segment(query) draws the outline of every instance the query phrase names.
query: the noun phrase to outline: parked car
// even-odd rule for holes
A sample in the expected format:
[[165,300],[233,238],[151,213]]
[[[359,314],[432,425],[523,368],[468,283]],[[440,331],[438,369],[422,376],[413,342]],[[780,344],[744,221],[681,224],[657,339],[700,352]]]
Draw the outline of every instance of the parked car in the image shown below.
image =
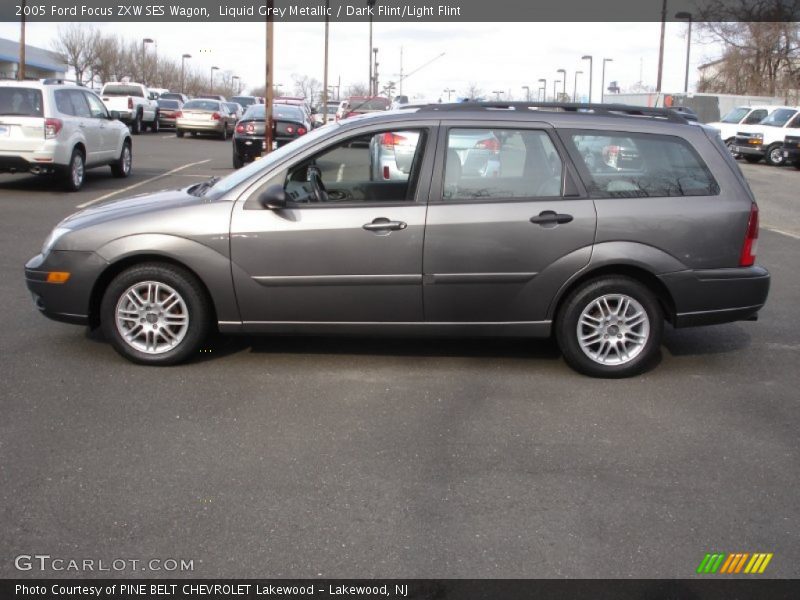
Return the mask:
[[366,113],[384,111],[389,109],[391,102],[388,98],[380,97],[352,96],[341,102],[337,111],[336,118],[338,120]]
[[[755,319],[768,298],[769,272],[756,264],[759,208],[739,169],[714,129],[690,122],[669,109],[591,107],[586,112],[518,109],[493,110],[491,104],[470,104],[387,112],[318,129],[224,178],[111,202],[74,214],[58,224],[39,253],[26,264],[25,277],[36,307],[49,318],[100,327],[115,349],[131,361],[153,365],[175,364],[197,355],[208,333],[324,333],[555,337],[569,365],[591,376],[620,377],[639,373],[656,363],[665,319],[677,328]],[[417,146],[406,178],[374,181],[370,177],[371,139],[388,134],[416,134]],[[624,136],[640,156],[639,166],[623,171],[591,171],[576,146],[577,138]],[[456,145],[467,130],[497,141],[502,170],[493,178],[465,173]]]
[[[261,157],[264,148],[265,126],[265,105],[256,104],[249,107],[240,121],[237,123],[233,137],[233,155],[232,160],[234,168],[240,168],[246,163]],[[306,114],[302,107],[288,104],[274,104],[273,109],[273,138],[278,148],[308,133],[311,127]]]
[[115,112],[109,112],[95,93],[83,87],[67,84],[48,84],[31,81],[1,81],[0,86],[0,172],[13,173],[31,173],[39,175],[57,175],[69,191],[76,191],[82,187],[86,169],[109,165],[115,177],[128,177],[132,167],[132,144],[129,131]]
[[222,95],[208,94],[200,94],[196,96],[195,97],[195,98],[200,99],[208,99],[217,100],[221,102],[225,102],[227,101],[226,97]]
[[195,98],[184,104],[176,121],[176,136],[182,138],[188,132],[194,137],[199,133],[218,135],[222,140],[227,140],[230,133],[234,130],[236,122],[235,116],[231,114],[224,102],[216,100]]
[[128,82],[109,82],[104,85],[100,93],[103,102],[109,111],[116,111],[123,122],[129,125],[131,131],[134,135],[138,134],[148,127],[154,132],[158,132],[159,126],[157,104],[149,99],[150,92],[143,84]]
[[734,142],[733,151],[742,156],[747,162],[756,163],[763,159],[772,166],[779,166],[784,164],[783,144],[784,138],[788,135],[800,135],[800,109],[794,108],[782,108],[774,111],[757,125],[742,127],[738,131]]
[[712,122],[707,124],[719,130],[722,139],[728,147],[733,146],[737,131],[740,129],[739,125],[755,125],[759,123],[777,109],[791,107],[767,105],[755,105],[751,106],[743,106],[735,107],[730,111],[718,122]]
[[157,101],[159,110],[159,117],[160,127],[172,128],[176,128],[177,119],[181,114],[183,104],[180,100],[166,99],[162,97]]
[[326,105],[318,107],[316,111],[312,116],[312,122],[317,126],[323,125],[327,122],[328,123],[334,122],[336,118],[336,113],[339,106],[339,102],[328,102]]
[[230,113],[234,116],[237,122],[241,118],[244,112],[243,107],[239,103],[235,102],[225,102],[224,104],[228,109]]
[[792,164],[795,168],[800,169],[800,135],[792,135],[785,138],[783,146],[784,157],[786,164]]
[[254,104],[263,104],[265,100],[261,97],[253,96],[243,96],[234,96],[230,98],[230,102],[235,102],[239,104],[246,110],[250,106]]
[[172,92],[168,92],[161,94],[160,99],[178,100],[182,104],[188,101],[191,98],[187,95],[182,93]]

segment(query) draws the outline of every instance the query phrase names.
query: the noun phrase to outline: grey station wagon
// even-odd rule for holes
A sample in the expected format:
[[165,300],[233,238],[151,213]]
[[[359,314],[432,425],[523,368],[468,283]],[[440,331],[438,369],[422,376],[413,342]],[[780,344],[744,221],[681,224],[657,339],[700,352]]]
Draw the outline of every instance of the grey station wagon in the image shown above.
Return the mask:
[[37,309],[53,319],[99,327],[122,355],[139,363],[163,365],[181,362],[196,354],[213,327],[223,333],[512,336],[555,337],[568,363],[582,373],[615,378],[645,371],[658,354],[665,319],[675,328],[755,319],[768,294],[770,274],[755,263],[759,213],[751,190],[715,130],[690,122],[671,110],[613,105],[482,103],[432,106],[360,116],[315,131],[222,179],[112,202],[78,212],[57,225],[38,254],[24,269]]

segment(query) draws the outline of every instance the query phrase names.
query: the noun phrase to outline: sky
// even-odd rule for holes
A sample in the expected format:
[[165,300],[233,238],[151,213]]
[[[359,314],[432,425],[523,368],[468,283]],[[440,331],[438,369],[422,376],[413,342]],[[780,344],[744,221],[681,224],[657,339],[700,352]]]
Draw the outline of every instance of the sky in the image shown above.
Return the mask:
[[[627,88],[639,81],[651,86],[656,84],[660,23],[374,23],[373,46],[378,48],[380,82],[398,81],[402,48],[404,73],[408,73],[436,59],[403,81],[403,94],[425,100],[448,99],[444,89],[455,89],[454,97],[462,95],[472,81],[489,97],[494,98],[493,90],[503,90],[502,98],[526,99],[522,86],[539,87],[538,79],[547,79],[548,94],[552,96],[553,80],[562,78],[557,69],[567,69],[567,93],[573,94],[575,70],[583,70],[578,80],[579,97],[588,95],[588,61],[581,61],[581,55],[594,55],[593,101],[600,100],[602,59],[607,57],[606,79]],[[157,40],[159,56],[169,56],[177,60],[186,52],[194,57],[186,64],[207,71],[214,65],[240,76],[246,89],[263,84],[265,25],[260,23],[97,23],[96,28],[130,40],[148,37]],[[275,23],[275,79],[284,94],[291,90],[293,73],[323,79],[324,23]],[[329,84],[336,85],[341,77],[342,90],[354,83],[368,82],[369,24],[365,23],[334,23],[330,24]],[[682,91],[684,83],[687,24],[667,23],[662,91]],[[720,48],[699,39],[696,30],[692,39],[690,90],[694,89],[697,65],[719,57]],[[58,31],[58,23],[28,23],[27,43],[49,49]],[[0,23],[0,37],[19,39],[18,23]]]

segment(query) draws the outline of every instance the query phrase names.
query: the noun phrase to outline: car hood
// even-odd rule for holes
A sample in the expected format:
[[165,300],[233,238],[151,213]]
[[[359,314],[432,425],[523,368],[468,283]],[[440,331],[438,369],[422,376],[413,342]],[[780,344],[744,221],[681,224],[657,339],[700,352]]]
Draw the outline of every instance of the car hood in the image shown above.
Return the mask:
[[203,196],[195,196],[187,192],[192,186],[183,188],[163,190],[155,193],[146,193],[123,199],[109,202],[87,208],[68,217],[60,223],[58,227],[64,227],[73,230],[81,229],[107,222],[142,215],[148,213],[155,215],[160,212],[178,208],[194,206],[211,202],[210,198]]

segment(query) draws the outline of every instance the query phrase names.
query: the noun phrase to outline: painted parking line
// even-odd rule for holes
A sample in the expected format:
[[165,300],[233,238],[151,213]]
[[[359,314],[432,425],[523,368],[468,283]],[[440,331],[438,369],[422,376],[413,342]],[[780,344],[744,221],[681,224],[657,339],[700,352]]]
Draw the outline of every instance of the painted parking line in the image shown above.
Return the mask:
[[770,231],[776,233],[795,239],[800,240],[800,234],[793,233],[778,229],[769,227],[764,228]]
[[174,134],[170,135],[161,136],[162,138],[163,139],[169,139],[178,137]]
[[116,190],[104,195],[76,206],[76,208],[85,208],[114,196],[137,188],[141,186],[166,177],[190,167],[206,163],[212,161],[210,159],[209,159],[186,164],[161,174],[126,187]]

